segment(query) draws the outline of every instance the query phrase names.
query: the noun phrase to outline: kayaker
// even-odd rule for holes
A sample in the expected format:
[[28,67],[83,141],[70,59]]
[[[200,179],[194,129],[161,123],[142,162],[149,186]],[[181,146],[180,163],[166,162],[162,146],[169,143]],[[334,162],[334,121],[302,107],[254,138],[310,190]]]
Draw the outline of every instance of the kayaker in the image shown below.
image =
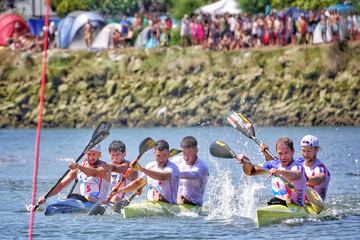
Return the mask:
[[[305,135],[300,142],[301,148],[302,156],[295,159],[296,162],[303,165],[306,174],[307,180],[307,185],[311,187],[319,194],[323,201],[325,201],[327,193],[328,186],[330,181],[330,172],[322,162],[317,158],[317,154],[320,150],[320,144],[318,138],[312,135]],[[271,156],[265,152],[268,148],[267,144],[263,144],[259,147],[264,154],[266,160],[273,160]]]
[[[108,150],[111,158],[111,163],[109,164],[111,172],[111,179],[110,183],[109,192],[109,194],[116,185],[123,177],[126,171],[129,167],[130,161],[125,160],[126,154],[126,146],[122,141],[118,140],[117,141],[113,141],[109,146]],[[132,171],[124,183],[124,185],[126,185],[130,182],[136,180],[138,176],[138,172],[136,171]],[[111,202],[116,203],[120,202],[124,198],[125,194],[124,193],[120,193],[115,195],[110,199]]]
[[205,162],[198,158],[198,153],[197,140],[192,136],[187,136],[182,139],[181,144],[183,155],[178,156],[173,158],[171,161],[177,165],[180,171],[180,177],[179,188],[178,192],[177,199],[178,204],[190,204],[200,206],[202,206],[203,202],[203,197],[205,189],[209,174],[208,168],[205,163]]
[[132,192],[148,184],[149,188],[147,192],[147,199],[151,201],[160,201],[167,202],[172,204],[176,204],[176,201],[179,183],[179,170],[177,166],[173,163],[168,160],[169,156],[169,144],[164,140],[158,140],[155,149],[154,153],[155,157],[155,161],[148,163],[144,168],[139,164],[134,165],[130,164],[130,165],[134,170],[141,171],[143,174],[139,178],[120,189],[120,192]]
[[[48,197],[54,196],[67,186],[74,180],[78,177],[79,185],[80,197],[83,197],[83,200],[93,202],[102,201],[106,199],[108,193],[110,178],[111,175],[109,166],[104,161],[100,160],[101,154],[101,146],[98,144],[92,149],[86,153],[86,157],[81,165],[74,162],[68,163],[68,168],[72,170],[68,174],[54,189],[49,195]],[[45,203],[46,199],[42,195],[38,200],[38,205]]]
[[[250,163],[249,158],[241,154],[237,156],[238,161],[243,165],[243,170],[246,175],[251,175],[251,176],[263,174],[267,172],[272,178],[272,190],[275,197],[267,203],[270,204],[280,204],[293,203],[300,206],[304,206],[304,200],[306,184],[306,179],[304,167],[293,160],[295,150],[292,140],[286,137],[280,137],[276,143],[276,150],[279,161],[269,161],[265,163],[263,167],[254,165]],[[286,178],[294,187],[294,189],[290,189],[288,185],[280,178],[278,176],[280,175]]]

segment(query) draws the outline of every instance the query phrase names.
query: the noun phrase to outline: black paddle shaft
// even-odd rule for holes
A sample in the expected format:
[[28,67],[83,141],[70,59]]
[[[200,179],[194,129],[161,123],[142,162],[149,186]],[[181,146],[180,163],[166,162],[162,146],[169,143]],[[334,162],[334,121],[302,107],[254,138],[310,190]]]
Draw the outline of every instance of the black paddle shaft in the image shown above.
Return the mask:
[[[97,127],[93,133],[92,135],[92,139],[96,137],[99,133],[103,131],[107,131],[109,132],[112,126],[112,124],[110,122],[102,121]],[[76,178],[67,196],[67,198],[72,194],[78,182],[78,178],[77,180]]]
[[[91,140],[85,148],[84,150],[76,160],[75,163],[79,162],[86,153],[103,140],[109,135],[109,131],[106,130],[102,131],[92,139]],[[51,193],[56,187],[65,177],[70,171],[70,169],[68,169],[59,179],[48,192],[44,195],[44,199],[47,199]],[[39,206],[38,203],[34,208],[34,212]]]

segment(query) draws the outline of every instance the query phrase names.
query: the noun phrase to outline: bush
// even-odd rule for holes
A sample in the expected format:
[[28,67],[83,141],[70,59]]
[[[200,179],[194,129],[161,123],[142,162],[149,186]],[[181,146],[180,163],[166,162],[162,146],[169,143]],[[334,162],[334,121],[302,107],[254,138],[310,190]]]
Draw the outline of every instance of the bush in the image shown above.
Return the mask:
[[171,32],[170,33],[170,46],[180,45],[180,28],[178,27],[176,28],[172,28]]

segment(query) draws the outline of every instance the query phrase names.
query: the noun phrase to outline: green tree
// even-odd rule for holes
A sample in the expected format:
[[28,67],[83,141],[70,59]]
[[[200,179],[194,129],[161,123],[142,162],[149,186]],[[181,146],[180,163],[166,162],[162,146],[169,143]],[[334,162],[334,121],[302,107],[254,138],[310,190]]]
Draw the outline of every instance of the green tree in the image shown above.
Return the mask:
[[[321,9],[329,7],[329,6],[335,4],[342,3],[345,1],[343,0],[271,0],[272,7],[277,9],[281,9],[291,7],[295,7],[306,10],[317,9]],[[352,3],[355,8],[359,8],[359,1],[357,0],[351,0]]]
[[265,8],[268,2],[268,0],[238,0],[240,8],[245,12],[254,14],[259,13],[263,13],[265,12]]
[[179,19],[180,19],[186,14],[192,14],[194,10],[200,7],[209,3],[213,2],[214,1],[206,0],[173,0],[172,8],[171,12],[173,16]]
[[83,11],[90,10],[95,10],[99,9],[100,5],[100,1],[98,0],[83,0],[79,1],[67,0],[55,0],[52,4],[52,6],[56,11],[59,16],[62,17],[66,16],[68,13],[77,10],[85,10]]
[[104,13],[111,15],[127,14],[127,15],[131,14],[131,15],[135,12],[139,10],[137,2],[132,0],[103,0],[103,2],[101,8]]

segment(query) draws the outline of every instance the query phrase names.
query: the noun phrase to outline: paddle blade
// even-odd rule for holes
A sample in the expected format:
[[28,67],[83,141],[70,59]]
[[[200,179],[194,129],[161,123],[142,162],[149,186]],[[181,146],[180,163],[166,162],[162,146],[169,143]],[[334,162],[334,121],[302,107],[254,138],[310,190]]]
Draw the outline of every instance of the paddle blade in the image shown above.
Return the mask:
[[91,208],[88,213],[88,215],[92,216],[95,215],[95,216],[98,215],[103,215],[105,213],[106,209],[106,207],[102,205],[102,203],[100,202],[98,202],[94,204]]
[[320,213],[324,207],[324,203],[322,199],[318,193],[312,188],[308,186],[307,188],[306,186],[306,191],[305,193],[308,199],[314,210],[318,213]]
[[104,132],[105,131],[110,132],[110,130],[112,126],[112,124],[110,122],[102,121],[97,127],[94,131],[92,137],[93,138],[99,134],[100,132]]
[[171,149],[169,152],[169,158],[170,158],[176,155],[181,153],[182,151],[183,150],[175,149]]
[[103,140],[110,134],[108,131],[104,130],[104,131],[99,132],[99,134],[98,134],[93,138],[91,140],[85,148],[83,152],[83,153],[87,153],[89,151],[93,148]]
[[212,142],[209,148],[210,154],[215,157],[224,158],[236,158],[236,155],[230,148],[227,144],[220,140],[215,140],[217,141]]
[[228,114],[227,119],[228,123],[238,130],[246,136],[250,138],[256,137],[255,136],[255,131],[253,126],[249,120],[243,115],[241,113],[237,113],[232,111]]
[[139,147],[139,156],[143,155],[144,153],[153,148],[156,146],[156,142],[150,137],[145,138],[140,144]]
[[115,212],[120,213],[121,213],[121,209],[122,209],[130,204],[130,201],[126,199],[122,200],[119,202],[115,204],[114,205],[112,208]]

